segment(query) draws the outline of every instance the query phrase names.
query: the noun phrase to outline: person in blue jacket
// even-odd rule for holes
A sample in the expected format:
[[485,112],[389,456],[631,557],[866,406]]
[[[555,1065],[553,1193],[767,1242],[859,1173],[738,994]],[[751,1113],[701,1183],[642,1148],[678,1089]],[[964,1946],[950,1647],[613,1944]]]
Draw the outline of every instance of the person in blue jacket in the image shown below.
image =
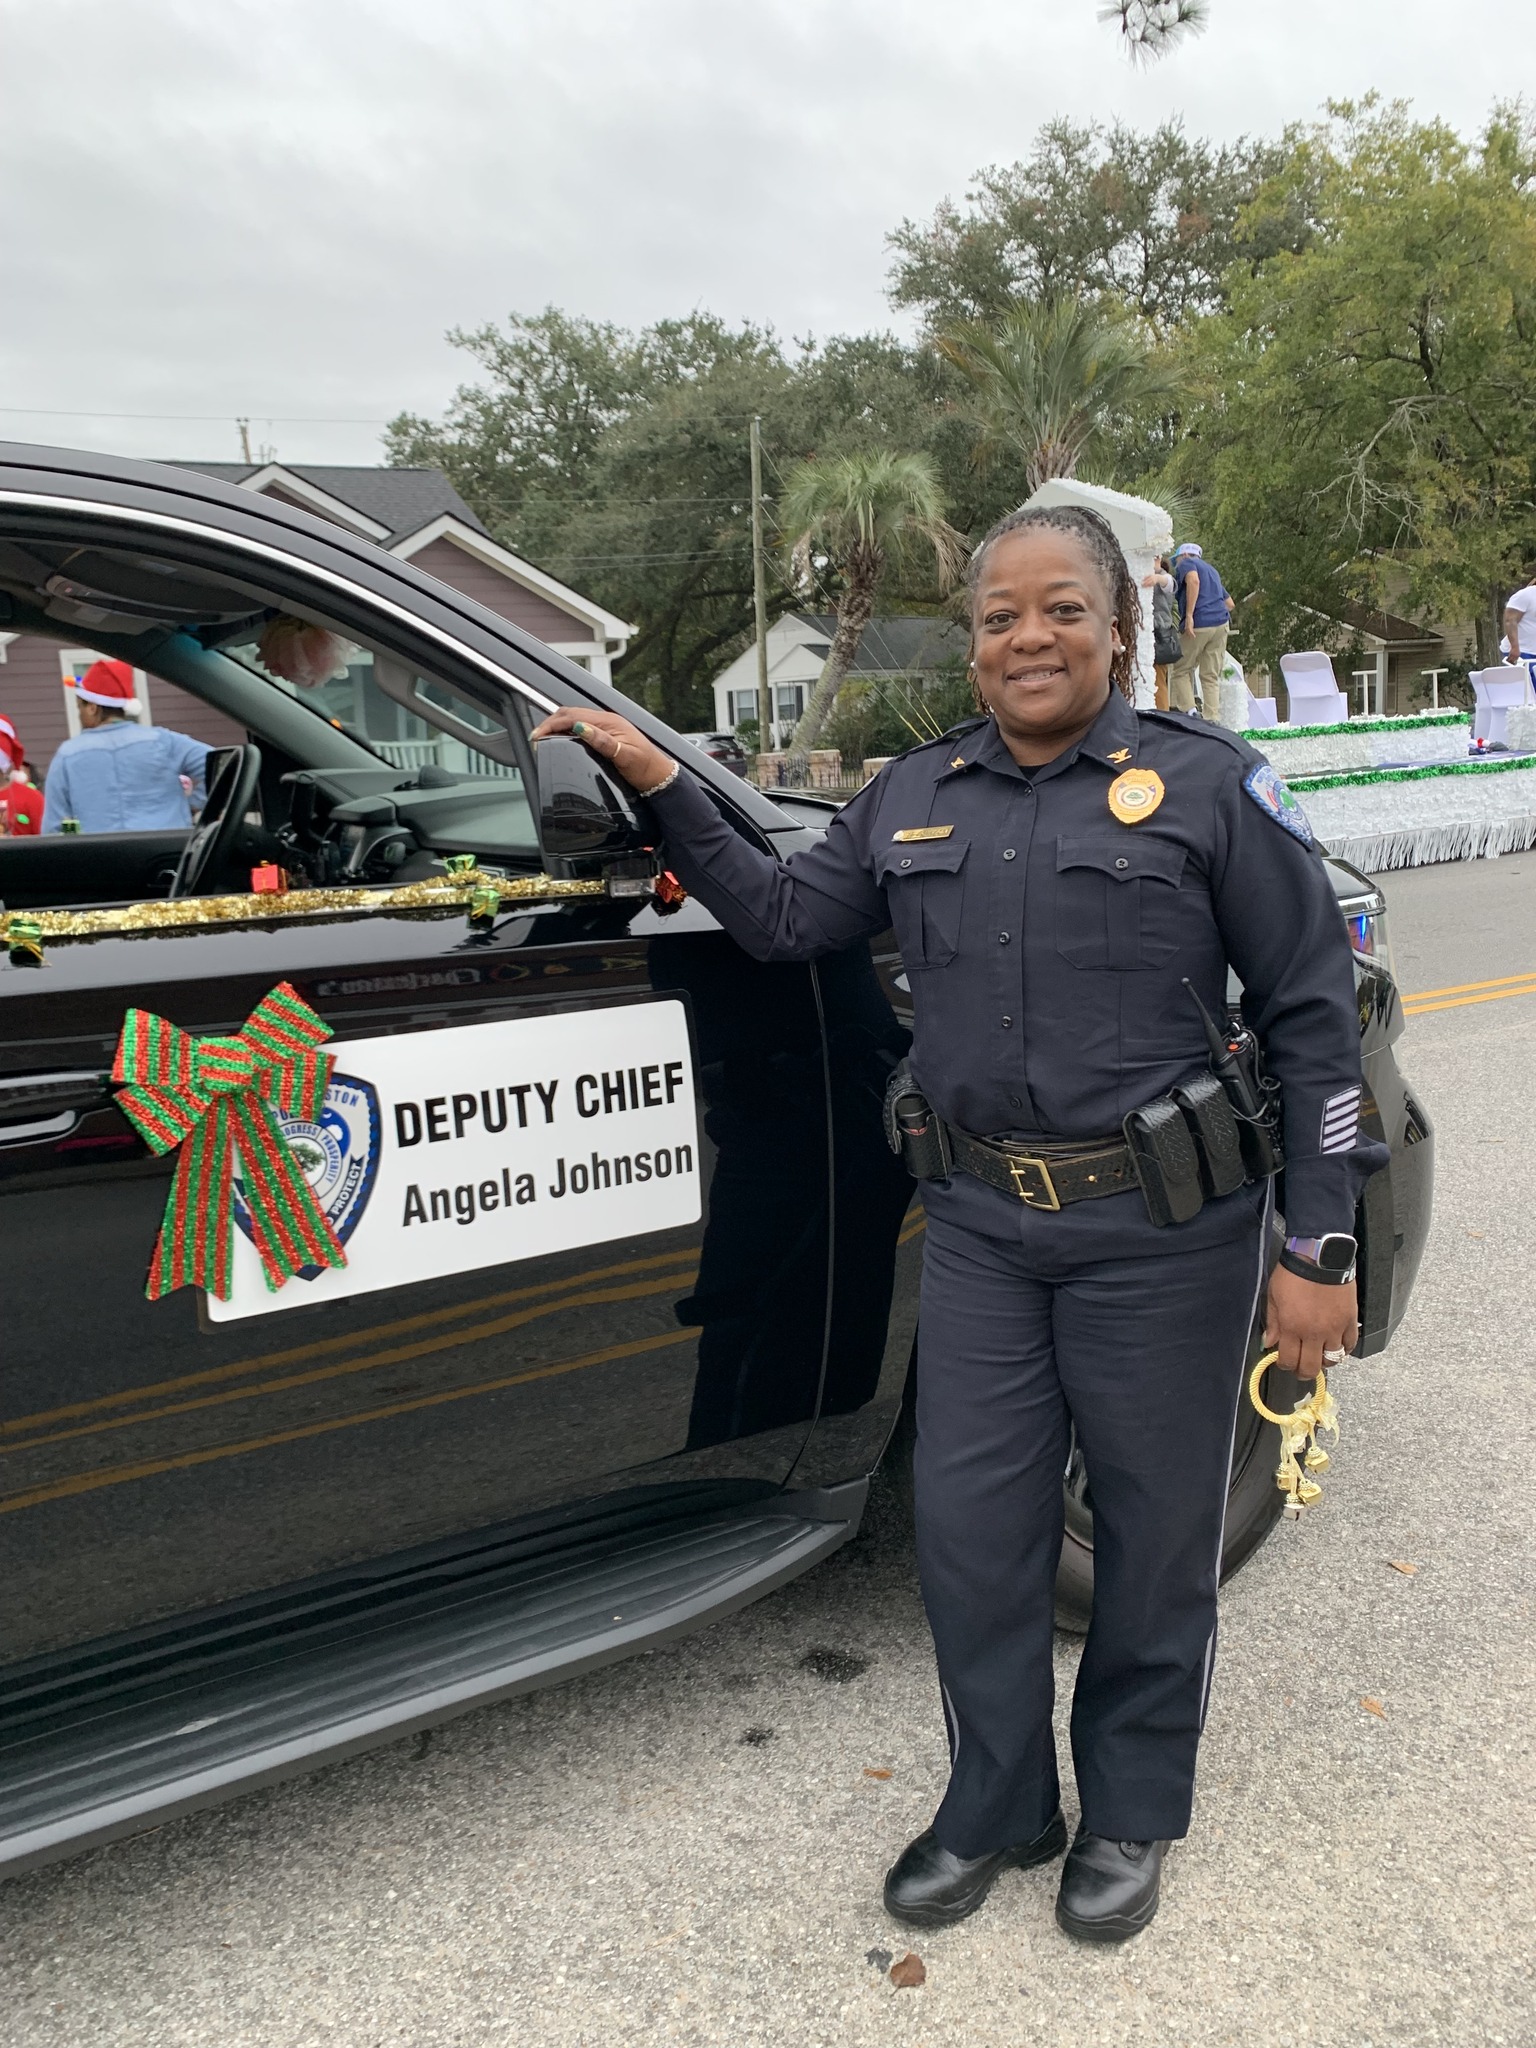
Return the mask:
[[1353,1228],[1358,1191],[1389,1153],[1361,1131],[1359,1028],[1348,936],[1306,817],[1264,759],[1227,730],[1132,706],[1137,591],[1112,530],[1091,511],[1062,506],[1016,512],[989,533],[972,560],[972,654],[980,720],[902,755],[836,814],[820,843],[783,861],[749,844],[679,765],[617,713],[560,710],[534,736],[572,731],[648,800],[672,869],[757,959],[808,960],[894,926],[913,995],[912,1077],[947,1128],[956,1170],[927,1182],[915,1464],[918,1559],[950,1737],[951,1777],[936,1815],[887,1874],[886,1908],[909,1925],[948,1924],[979,1907],[1001,1869],[1048,1861],[1067,1847],[1052,1726],[1053,1587],[1063,1530],[1062,1479],[1073,1431],[1084,1452],[1095,1516],[1095,1603],[1072,1703],[1072,1748],[1081,1812],[1057,1898],[1059,1924],[1085,1940],[1125,1939],[1156,1912],[1163,1847],[1186,1833],[1213,1663],[1222,1524],[1245,1351],[1265,1274],[1270,1182],[1238,1186],[1181,1223],[1154,1225],[1121,1133],[1125,1116],[1208,1074],[1208,1045],[1186,978],[1214,1016],[1225,1015],[1229,966],[1283,1096],[1288,1246],[1268,1283],[1266,1325],[1285,1368],[1310,1377],[1357,1342]]
[[42,832],[60,833],[68,820],[83,834],[189,828],[205,797],[206,760],[211,750],[206,744],[171,730],[138,724],[133,670],[127,662],[105,658],[92,664],[74,684],[79,704],[80,733],[63,743],[53,757],[45,779]]

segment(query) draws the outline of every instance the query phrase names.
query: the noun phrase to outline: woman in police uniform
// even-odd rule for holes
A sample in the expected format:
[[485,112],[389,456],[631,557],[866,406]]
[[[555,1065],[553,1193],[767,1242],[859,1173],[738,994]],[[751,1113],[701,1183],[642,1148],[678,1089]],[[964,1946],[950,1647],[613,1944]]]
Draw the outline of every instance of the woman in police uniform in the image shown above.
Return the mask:
[[1062,1534],[1062,1475],[1074,1426],[1090,1473],[1095,1525],[1095,1599],[1072,1706],[1072,1746],[1081,1815],[1056,1902],[1059,1924],[1082,1939],[1125,1939],[1156,1912],[1163,1847],[1187,1832],[1215,1641],[1219,1549],[1242,1361],[1262,1275],[1269,1183],[1241,1186],[1180,1223],[1154,1225],[1124,1146],[1122,1119],[1207,1072],[1208,1046],[1186,979],[1214,1016],[1224,1015],[1229,963],[1283,1096],[1288,1246],[1268,1285],[1267,1326],[1285,1368],[1309,1377],[1356,1342],[1351,1232],[1358,1189],[1387,1153],[1360,1135],[1358,1026],[1347,934],[1305,818],[1263,758],[1221,728],[1131,706],[1138,595],[1107,524],[1078,507],[1016,512],[985,538],[972,563],[973,677],[983,720],[897,759],[835,817],[822,842],[782,863],[748,846],[675,763],[617,714],[556,712],[534,736],[573,731],[653,804],[673,868],[755,958],[805,960],[895,925],[914,1000],[913,1077],[949,1130],[956,1170],[930,1184],[919,1341],[916,1494],[918,1555],[949,1731],[952,1775],[935,1819],[888,1873],[886,1907],[909,1925],[949,1924],[977,1908],[1002,1868],[1045,1862],[1066,1848],[1051,1720],[1053,1585]]

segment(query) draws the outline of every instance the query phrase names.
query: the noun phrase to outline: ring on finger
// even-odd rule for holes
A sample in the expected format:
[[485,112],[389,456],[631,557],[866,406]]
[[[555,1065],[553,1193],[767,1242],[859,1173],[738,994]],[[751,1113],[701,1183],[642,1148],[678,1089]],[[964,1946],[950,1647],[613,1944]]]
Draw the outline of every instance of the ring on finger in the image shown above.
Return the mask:
[[1343,1346],[1335,1349],[1323,1349],[1322,1354],[1323,1361],[1327,1364],[1336,1366],[1344,1362],[1348,1355],[1347,1351]]

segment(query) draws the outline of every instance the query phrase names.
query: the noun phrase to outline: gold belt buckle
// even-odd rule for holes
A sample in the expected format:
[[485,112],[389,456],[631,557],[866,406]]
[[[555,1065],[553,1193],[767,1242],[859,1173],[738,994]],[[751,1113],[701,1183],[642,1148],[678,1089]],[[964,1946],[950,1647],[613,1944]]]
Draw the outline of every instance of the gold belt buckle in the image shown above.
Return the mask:
[[[1062,1206],[1046,1160],[1036,1156],[1007,1154],[1008,1164],[1014,1180],[1015,1192],[1025,1205],[1051,1212],[1058,1212]],[[1024,1182],[1024,1169],[1032,1169],[1039,1175],[1047,1200],[1037,1201]]]

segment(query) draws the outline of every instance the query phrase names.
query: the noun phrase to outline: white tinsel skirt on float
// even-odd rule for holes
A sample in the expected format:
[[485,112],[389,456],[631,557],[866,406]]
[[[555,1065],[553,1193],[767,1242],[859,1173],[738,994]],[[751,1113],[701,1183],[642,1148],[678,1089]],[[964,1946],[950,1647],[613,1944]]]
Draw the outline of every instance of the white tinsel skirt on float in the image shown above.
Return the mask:
[[1291,783],[1317,835],[1332,852],[1368,873],[1521,851],[1536,846],[1536,759],[1499,758],[1322,779],[1298,778]]

